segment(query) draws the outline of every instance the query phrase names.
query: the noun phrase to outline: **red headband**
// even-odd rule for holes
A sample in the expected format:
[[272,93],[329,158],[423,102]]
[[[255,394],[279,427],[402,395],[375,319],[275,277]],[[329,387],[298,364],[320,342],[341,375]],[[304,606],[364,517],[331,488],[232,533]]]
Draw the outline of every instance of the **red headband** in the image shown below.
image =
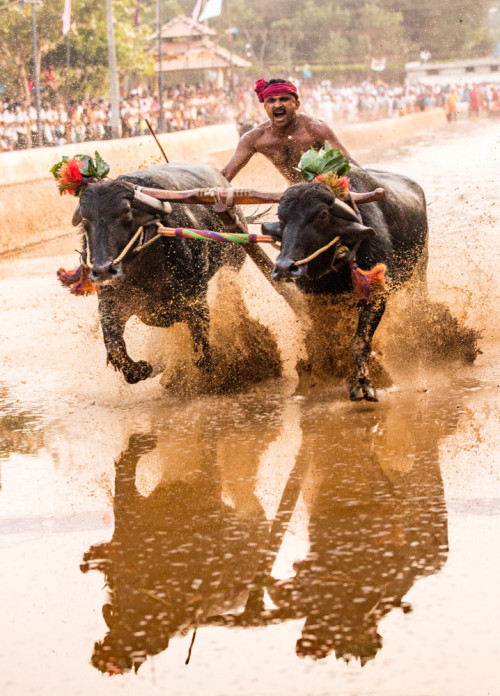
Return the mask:
[[255,82],[254,91],[256,92],[259,102],[263,103],[266,98],[287,94],[291,94],[298,98],[298,92],[295,85],[291,83],[275,83],[269,84],[265,79],[260,79]]

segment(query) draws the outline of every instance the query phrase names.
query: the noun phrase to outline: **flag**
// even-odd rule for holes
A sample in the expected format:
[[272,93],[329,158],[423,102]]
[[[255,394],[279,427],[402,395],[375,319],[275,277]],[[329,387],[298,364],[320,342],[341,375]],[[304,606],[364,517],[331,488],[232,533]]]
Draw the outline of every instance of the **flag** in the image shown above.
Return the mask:
[[63,35],[67,35],[69,31],[70,27],[71,15],[71,0],[65,0],[64,9],[62,17],[62,31]]
[[202,0],[196,0],[196,3],[193,9],[191,19],[191,25],[192,27],[197,20],[200,13],[201,8]]
[[200,16],[198,21],[202,22],[203,21],[220,16],[222,9],[222,0],[208,0],[205,6],[203,11]]
[[371,58],[371,70],[374,71],[384,71],[386,68],[386,58],[384,57],[379,59],[375,58]]

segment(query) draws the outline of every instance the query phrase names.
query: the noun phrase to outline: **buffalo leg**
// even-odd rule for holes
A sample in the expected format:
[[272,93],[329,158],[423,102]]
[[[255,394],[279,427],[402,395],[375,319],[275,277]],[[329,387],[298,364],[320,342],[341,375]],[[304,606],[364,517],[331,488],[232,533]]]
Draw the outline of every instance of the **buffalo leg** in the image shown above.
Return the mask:
[[375,389],[372,384],[369,375],[368,361],[371,350],[372,339],[375,331],[379,324],[385,310],[386,304],[385,297],[380,297],[372,301],[362,300],[359,305],[360,309],[357,329],[354,337],[351,342],[351,350],[354,360],[355,368],[351,383],[350,399],[355,401],[364,399],[368,401],[378,401]]
[[153,450],[156,446],[157,441],[155,436],[151,434],[133,434],[129,439],[128,445],[115,462],[115,490],[113,504],[114,509],[115,527],[113,538],[111,542],[92,545],[88,551],[84,553],[80,569],[84,574],[90,570],[99,570],[106,573],[112,561],[114,555],[113,548],[116,552],[116,543],[115,538],[126,537],[130,532],[130,526],[136,512],[134,504],[144,498],[137,490],[135,481],[137,464],[141,456]]
[[118,370],[122,373],[126,381],[132,384],[148,378],[152,372],[152,367],[147,362],[143,361],[134,362],[127,353],[125,341],[123,336],[126,322],[128,317],[124,317],[114,301],[99,298],[99,309],[104,341],[106,348],[108,361]]
[[187,318],[188,327],[191,335],[196,356],[195,361],[196,366],[202,369],[206,370],[210,369],[212,362],[211,351],[209,341],[209,327],[210,323],[209,312],[209,308],[206,300],[197,302],[193,305]]

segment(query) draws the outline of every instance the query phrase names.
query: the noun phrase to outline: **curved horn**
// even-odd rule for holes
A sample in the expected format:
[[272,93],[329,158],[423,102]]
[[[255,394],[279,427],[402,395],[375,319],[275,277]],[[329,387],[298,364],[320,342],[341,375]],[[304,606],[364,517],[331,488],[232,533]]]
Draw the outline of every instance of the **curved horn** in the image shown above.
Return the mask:
[[352,208],[342,201],[336,198],[331,207],[335,215],[344,219],[359,222],[358,216]]
[[82,219],[80,204],[78,203],[73,213],[72,220],[72,224],[73,226],[77,226],[81,223]]
[[170,203],[159,200],[158,199],[143,193],[141,191],[134,187],[134,200],[155,210],[168,214],[172,212],[172,208]]

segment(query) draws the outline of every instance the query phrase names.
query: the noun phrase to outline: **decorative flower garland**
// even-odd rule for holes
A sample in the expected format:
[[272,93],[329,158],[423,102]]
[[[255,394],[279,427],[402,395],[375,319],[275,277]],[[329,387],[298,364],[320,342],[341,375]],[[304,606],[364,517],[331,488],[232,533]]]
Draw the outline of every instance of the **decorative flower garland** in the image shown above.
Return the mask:
[[98,152],[95,150],[95,159],[88,155],[76,155],[71,158],[63,156],[61,161],[55,164],[50,171],[56,180],[60,194],[67,194],[79,197],[84,187],[88,184],[106,177],[110,170],[110,165],[102,159]]
[[328,141],[325,141],[324,147],[319,150],[312,148],[302,154],[298,167],[303,179],[308,182],[314,181],[324,183],[330,187],[339,199],[344,200],[348,198],[349,194],[349,181],[345,175],[350,171],[350,165],[348,160],[344,157],[339,149],[334,149]]

